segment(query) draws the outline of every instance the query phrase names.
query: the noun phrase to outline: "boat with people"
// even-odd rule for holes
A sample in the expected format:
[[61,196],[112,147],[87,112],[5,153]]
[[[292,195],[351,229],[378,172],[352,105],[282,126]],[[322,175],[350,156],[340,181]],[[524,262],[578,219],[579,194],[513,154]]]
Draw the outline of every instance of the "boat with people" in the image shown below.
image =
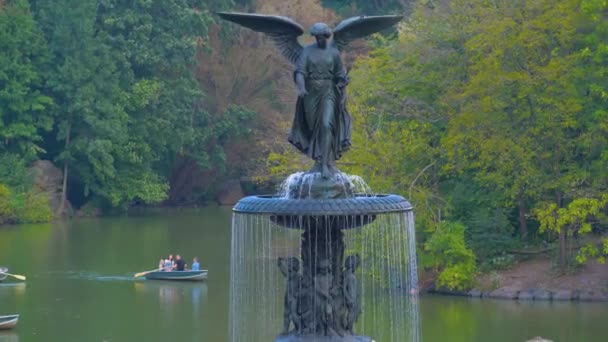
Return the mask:
[[148,280],[167,280],[190,281],[202,281],[207,279],[208,270],[199,270],[195,271],[191,270],[186,270],[184,271],[156,271],[147,273],[143,276]]
[[17,325],[15,324],[17,324],[19,317],[18,313],[17,315],[10,315],[0,316],[0,330],[6,330],[11,329]]
[[7,278],[9,276],[6,273],[8,272],[8,268],[4,267],[0,267],[0,282],[1,282]]

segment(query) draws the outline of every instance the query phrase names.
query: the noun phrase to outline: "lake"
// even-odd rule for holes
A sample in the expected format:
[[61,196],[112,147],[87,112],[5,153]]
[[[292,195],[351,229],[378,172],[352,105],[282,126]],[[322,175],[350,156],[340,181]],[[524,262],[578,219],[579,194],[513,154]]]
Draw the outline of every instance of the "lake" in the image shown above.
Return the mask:
[[[228,317],[230,262],[231,209],[226,207],[208,207],[200,209],[171,210],[135,216],[77,220],[47,224],[0,227],[0,265],[7,265],[13,273],[27,275],[27,283],[0,282],[0,315],[19,313],[21,318],[16,329],[0,333],[0,342],[105,341],[228,341],[229,326]],[[434,296],[421,296],[420,303],[423,342],[524,341],[538,335],[560,342],[603,342],[608,340],[607,303],[551,302],[526,302]],[[202,267],[209,270],[209,280],[201,283],[135,281],[132,277],[134,273],[156,268],[160,258],[170,253],[184,255],[190,265],[193,256],[199,257]]]

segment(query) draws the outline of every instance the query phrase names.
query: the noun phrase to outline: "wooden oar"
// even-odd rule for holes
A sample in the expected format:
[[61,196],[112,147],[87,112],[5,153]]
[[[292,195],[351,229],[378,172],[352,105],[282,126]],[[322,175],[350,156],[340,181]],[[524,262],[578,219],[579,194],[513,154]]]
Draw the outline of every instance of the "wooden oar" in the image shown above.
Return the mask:
[[138,273],[135,274],[134,277],[137,278],[141,277],[149,273],[162,270],[164,268],[157,268],[159,269],[149,270],[151,271],[146,271]]
[[26,277],[22,275],[10,274],[11,273],[1,272],[0,271],[0,275],[6,275],[11,276],[17,279],[24,281],[26,280]]

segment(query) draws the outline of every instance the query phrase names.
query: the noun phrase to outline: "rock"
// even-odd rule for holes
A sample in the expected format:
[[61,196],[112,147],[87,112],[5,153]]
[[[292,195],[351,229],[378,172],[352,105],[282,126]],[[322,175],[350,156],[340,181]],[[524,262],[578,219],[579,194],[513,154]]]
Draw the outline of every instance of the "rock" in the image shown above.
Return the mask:
[[555,301],[569,301],[573,299],[574,295],[572,290],[559,290],[554,293],[553,294],[552,299]]
[[468,292],[468,296],[475,298],[478,298],[482,296],[482,291],[478,289],[473,289]]
[[75,212],[74,216],[81,218],[87,217],[89,218],[94,217],[98,217],[102,215],[102,211],[101,209],[90,202],[88,202]]
[[550,291],[542,289],[535,289],[533,290],[534,300],[551,300],[552,298],[553,293]]
[[[47,160],[38,160],[30,166],[29,171],[33,179],[33,185],[35,189],[43,193],[48,197],[50,209],[54,213],[56,213],[61,203],[63,175],[62,171]],[[72,207],[68,200],[66,203],[64,213],[72,214]]]
[[534,300],[534,290],[532,289],[527,289],[529,290],[524,290],[519,292],[518,299],[521,300]]
[[220,189],[217,194],[216,199],[219,205],[233,205],[237,203],[240,199],[244,197],[244,195],[241,187],[240,180],[236,179],[232,179],[223,183],[220,187]]
[[542,289],[527,289],[529,290],[524,290],[519,292],[518,299],[521,300],[551,300],[552,296],[552,292]]
[[584,290],[580,290],[578,293],[578,299],[581,301],[608,301],[608,293],[604,292],[605,291]]
[[500,299],[517,299],[519,292],[520,291],[515,288],[507,287],[504,287],[497,289],[489,293],[489,297],[491,298]]
[[469,293],[464,291],[452,290],[445,288],[434,288],[430,293],[445,295],[454,296],[461,296],[468,297]]

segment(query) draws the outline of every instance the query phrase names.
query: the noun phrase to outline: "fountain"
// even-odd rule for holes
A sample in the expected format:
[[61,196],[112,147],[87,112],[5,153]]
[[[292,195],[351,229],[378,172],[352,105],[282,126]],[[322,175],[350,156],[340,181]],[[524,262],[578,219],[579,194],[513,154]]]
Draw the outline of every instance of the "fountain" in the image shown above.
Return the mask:
[[[317,43],[302,47],[296,39],[304,30],[290,18],[246,13],[218,13],[222,18],[270,36],[296,68],[294,76],[299,95],[289,142],[316,162],[309,172],[300,172],[287,177],[278,195],[245,197],[235,205],[233,214],[230,304],[230,335],[233,342],[267,342],[323,342],[420,341],[419,330],[414,220],[411,204],[401,196],[388,194],[374,194],[359,177],[346,175],[338,170],[335,161],[350,147],[351,119],[346,107],[346,87],[349,81],[339,56],[339,50],[352,40],[392,26],[400,20],[400,16],[355,17],[345,20],[333,30],[323,23],[314,24],[310,31]],[[332,43],[326,41],[333,35]]]

